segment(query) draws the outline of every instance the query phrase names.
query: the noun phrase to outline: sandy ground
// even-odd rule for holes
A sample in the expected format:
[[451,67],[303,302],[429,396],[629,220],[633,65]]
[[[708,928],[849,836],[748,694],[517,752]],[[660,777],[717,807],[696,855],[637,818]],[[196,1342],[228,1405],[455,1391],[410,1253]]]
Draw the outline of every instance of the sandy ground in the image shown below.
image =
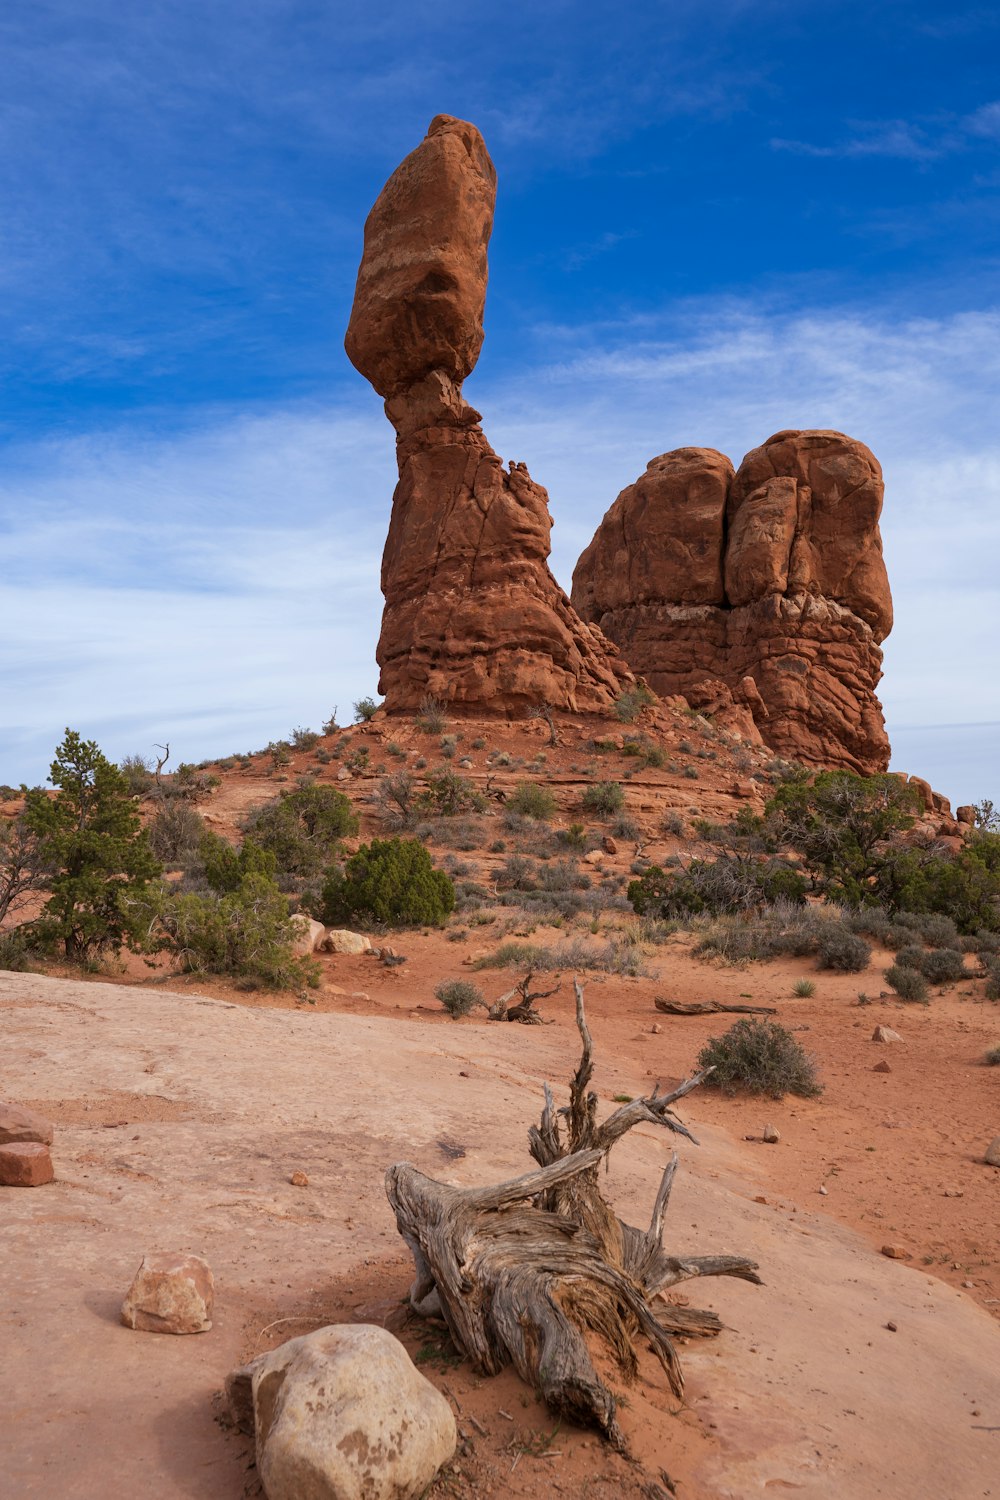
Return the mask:
[[[1000,1337],[980,1287],[964,1288],[880,1255],[872,1240],[830,1216],[840,1196],[864,1204],[882,1147],[905,1136],[909,1175],[882,1171],[879,1235],[903,1236],[926,1187],[948,1248],[968,1230],[962,1212],[1000,1179],[975,1162],[959,1098],[948,1115],[925,1098],[943,1011],[908,1012],[906,1038],[863,1115],[830,1076],[823,1101],[751,1108],[781,1128],[779,1147],[747,1143],[748,1112],[701,1090],[684,1107],[702,1147],[684,1144],[667,1237],[678,1252],[750,1252],[761,1262],[765,1287],[713,1281],[683,1287],[691,1301],[717,1309],[728,1327],[717,1341],[685,1345],[686,1403],[677,1413],[650,1363],[628,1395],[623,1419],[637,1462],[630,1466],[583,1433],[560,1430],[511,1377],[480,1381],[401,1306],[410,1276],[380,1184],[385,1166],[404,1157],[430,1173],[471,1185],[525,1170],[524,1131],[537,1113],[542,1078],[561,1084],[576,1061],[577,1045],[567,1006],[552,1005],[553,1026],[535,1029],[442,1021],[415,1008],[428,1001],[425,979],[359,959],[368,1002],[327,995],[296,1009],[241,1005],[204,993],[19,975],[0,975],[0,1091],[46,1111],[56,1120],[56,1183],[43,1189],[0,1191],[0,1386],[0,1475],[10,1500],[95,1500],[110,1493],[164,1500],[222,1500],[259,1494],[246,1443],[225,1428],[218,1393],[227,1372],[248,1354],[337,1317],[383,1322],[400,1333],[455,1404],[466,1441],[435,1495],[635,1495],[664,1469],[684,1500],[791,1493],[842,1500],[933,1495],[959,1500],[1000,1494]],[[589,991],[603,1097],[685,1071],[699,1038],[686,1020],[651,1035],[650,981],[610,981]],[[182,1248],[206,1254],[217,1276],[216,1327],[187,1339],[130,1332],[116,1321],[121,1298],[143,1252]],[[635,1132],[615,1153],[609,1189],[624,1216],[645,1219],[670,1141],[651,1128]],[[880,1006],[866,1007],[857,1028],[819,994],[802,1014],[822,1061],[824,1025],[848,1039],[837,1070],[872,1087],[870,1032]],[[958,993],[951,1048],[967,1076],[976,1039],[954,1028],[975,1015]],[[754,975],[712,973],[713,993],[755,991]],[[337,987],[360,990],[354,971],[341,964]],[[308,1173],[308,1189],[289,1184],[294,1170]]]

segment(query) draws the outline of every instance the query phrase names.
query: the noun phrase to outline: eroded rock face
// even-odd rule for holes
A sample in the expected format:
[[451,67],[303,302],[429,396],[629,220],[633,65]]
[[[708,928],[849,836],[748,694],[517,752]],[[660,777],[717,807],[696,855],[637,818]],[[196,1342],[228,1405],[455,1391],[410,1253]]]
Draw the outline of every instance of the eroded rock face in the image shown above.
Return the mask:
[[653,460],[642,477],[616,499],[575,570],[572,597],[577,609],[619,645],[630,666],[660,694],[683,693],[696,706],[727,715],[735,727],[743,714],[765,743],[786,757],[821,766],[844,766],[866,773],[887,769],[890,750],[875,689],[881,676],[881,642],[892,627],[891,601],[878,526],[884,487],[878,462],[864,444],[832,431],[780,432],[746,456],[736,474],[723,455],[709,449],[682,449]]
[[386,399],[386,413],[396,430],[399,476],[381,573],[385,607],[377,655],[381,670],[380,690],[390,711],[412,711],[427,695],[455,705],[515,712],[539,703],[560,708],[604,710],[632,675],[596,627],[583,622],[548,570],[551,522],[546,493],[518,462],[505,466],[486,441],[478,413],[464,401],[460,386],[475,364],[483,338],[482,321],[496,178],[485,144],[473,125],[438,115],[424,140],[390,178],[367,220],[364,252],[345,347],[353,363]]

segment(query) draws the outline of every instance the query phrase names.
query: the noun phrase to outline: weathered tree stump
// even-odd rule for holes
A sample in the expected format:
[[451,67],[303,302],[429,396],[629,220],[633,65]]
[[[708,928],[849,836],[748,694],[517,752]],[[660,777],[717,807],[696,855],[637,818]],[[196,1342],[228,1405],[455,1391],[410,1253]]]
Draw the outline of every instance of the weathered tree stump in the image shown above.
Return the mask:
[[600,1193],[599,1172],[613,1145],[637,1123],[653,1122],[693,1139],[670,1107],[706,1077],[699,1073],[672,1091],[630,1101],[598,1125],[596,1095],[587,1090],[593,1071],[593,1051],[581,987],[575,982],[578,1026],[584,1046],[581,1061],[570,1085],[570,1105],[557,1113],[547,1084],[541,1122],[529,1130],[529,1149],[540,1169],[493,1187],[463,1189],[434,1181],[406,1162],[393,1165],[386,1174],[386,1190],[401,1234],[413,1254],[416,1273],[409,1300],[419,1315],[443,1317],[457,1347],[485,1374],[494,1374],[510,1363],[559,1415],[600,1430],[614,1446],[624,1447],[613,1394],[595,1370],[587,1339],[594,1336],[610,1353],[627,1379],[637,1372],[636,1342],[643,1336],[659,1358],[674,1394],[682,1396],[683,1380],[672,1336],[711,1336],[722,1328],[716,1314],[665,1303],[661,1294],[681,1280],[708,1275],[733,1275],[759,1284],[754,1261],[733,1255],[678,1258],[663,1250],[664,1221],[678,1158],[674,1153],[663,1174],[648,1229],[642,1232],[618,1219]]

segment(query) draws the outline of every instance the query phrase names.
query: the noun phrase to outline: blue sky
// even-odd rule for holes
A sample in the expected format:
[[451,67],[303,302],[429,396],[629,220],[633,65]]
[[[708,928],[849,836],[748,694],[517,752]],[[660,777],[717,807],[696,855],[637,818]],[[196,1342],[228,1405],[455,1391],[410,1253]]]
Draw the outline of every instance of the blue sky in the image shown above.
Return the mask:
[[552,496],[555,571],[563,583],[606,507],[658,451],[698,442],[739,457],[780,427],[836,426],[870,443],[886,469],[885,545],[898,613],[881,691],[899,763],[962,801],[1000,794],[995,755],[1000,709],[996,557],[1000,540],[1000,14],[995,7],[878,3],[688,3],[326,4],[271,0],[147,0],[136,8],[92,0],[15,0],[0,12],[0,554],[8,627],[0,638],[0,781],[41,780],[65,724],[82,729],[116,757],[166,740],[186,760],[258,746],[375,689],[379,561],[394,480],[392,436],[377,399],[342,354],[365,215],[387,175],[441,110],[477,121],[501,176],[483,357],[467,388],[499,453],[525,461]]

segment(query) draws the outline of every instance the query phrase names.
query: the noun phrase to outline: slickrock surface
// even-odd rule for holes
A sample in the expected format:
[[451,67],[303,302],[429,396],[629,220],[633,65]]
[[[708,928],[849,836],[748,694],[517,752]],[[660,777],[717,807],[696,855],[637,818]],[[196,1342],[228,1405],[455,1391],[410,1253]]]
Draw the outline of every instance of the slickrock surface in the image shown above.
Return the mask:
[[414,709],[427,695],[452,704],[509,712],[538,704],[585,710],[607,708],[631,673],[596,627],[583,623],[548,569],[551,521],[546,492],[519,462],[505,468],[479,427],[480,415],[462,398],[461,385],[479,355],[497,173],[476,127],[442,114],[433,120],[425,139],[388,180],[366,222],[363,255],[345,347],[353,363],[386,399],[386,413],[396,430],[399,475],[381,573],[386,603],[377,655],[381,671],[380,689],[391,712]]
[[889,745],[875,688],[881,676],[881,642],[892,627],[892,608],[878,525],[884,488],[879,463],[863,443],[831,431],[780,432],[746,456],[736,474],[725,456],[711,449],[683,448],[652,460],[645,473],[615,501],[576,567],[572,597],[578,611],[617,643],[632,668],[662,695],[682,692],[695,706],[749,726],[775,751],[814,766],[844,766],[866,773],[888,768]]
[[[234,1500],[260,1494],[248,1470],[248,1442],[219,1428],[212,1403],[228,1372],[281,1342],[336,1320],[383,1324],[415,1350],[433,1335],[408,1323],[402,1300],[413,1274],[382,1189],[385,1164],[402,1158],[468,1186],[524,1171],[526,1128],[538,1115],[543,1078],[561,1085],[580,1056],[568,1000],[553,1026],[536,1029],[408,1018],[246,1008],[188,993],[0,974],[7,1084],[16,1077],[25,1103],[45,1101],[59,1128],[61,1178],[44,1193],[9,1193],[0,1216],[4,1292],[0,1329],[5,1367],[18,1373],[0,1428],[0,1472],[11,1500],[90,1500],[110,1492],[153,1500]],[[640,1500],[647,1475],[666,1467],[690,1500],[791,1492],[818,1500],[902,1500],[930,1494],[975,1500],[996,1484],[997,1324],[963,1292],[923,1274],[918,1258],[892,1262],[815,1207],[797,1209],[765,1176],[795,1157],[795,1141],[814,1130],[830,1141],[828,1101],[776,1106],[783,1145],[770,1151],[738,1140],[710,1120],[727,1103],[694,1093],[683,1105],[701,1149],[644,1127],[619,1146],[608,1187],[620,1212],[640,1223],[673,1143],[683,1157],[673,1199],[675,1253],[748,1245],[760,1260],[766,1286],[699,1282],[698,1301],[719,1311],[727,1331],[685,1347],[686,1406],[679,1412],[650,1356],[621,1416],[645,1470],[634,1473],[587,1434],[562,1425],[558,1460],[525,1454],[512,1475],[513,1442],[542,1444],[554,1421],[510,1375],[484,1381],[463,1366],[421,1365],[433,1382],[456,1393],[472,1451],[444,1492],[479,1500],[586,1492],[599,1500]],[[216,1270],[215,1329],[203,1339],[139,1338],[118,1322],[121,1290],[145,1245],[198,1242]],[[617,1050],[638,1026],[618,1013],[631,991],[593,985],[591,1012],[604,1109],[642,1068]],[[289,1163],[307,1166],[312,1185],[307,1196],[287,1183]],[[650,1068],[686,1049],[673,1035],[642,1041],[665,1048]],[[982,1164],[959,1162],[953,1174],[988,1174]],[[893,1220],[882,1226],[878,1244],[900,1231]]]

